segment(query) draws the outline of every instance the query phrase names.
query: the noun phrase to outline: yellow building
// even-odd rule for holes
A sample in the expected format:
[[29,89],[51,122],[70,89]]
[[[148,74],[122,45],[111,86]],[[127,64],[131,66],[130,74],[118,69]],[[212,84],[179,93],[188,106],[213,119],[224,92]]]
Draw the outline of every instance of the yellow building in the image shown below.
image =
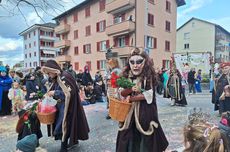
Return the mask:
[[68,62],[72,64],[76,70],[83,69],[87,63],[91,68],[92,73],[94,73],[98,70],[104,70],[106,61],[105,54],[107,49],[111,47],[113,52],[117,52],[119,58],[123,67],[126,63],[126,60],[129,53],[134,46],[141,47],[146,50],[153,59],[156,67],[169,66],[172,53],[176,50],[176,29],[177,7],[185,4],[185,0],[106,0],[85,0],[85,1],[60,15],[54,18],[59,25],[55,28],[55,32],[60,37],[60,41],[55,43],[55,46],[61,49],[59,56],[55,59],[61,64]]

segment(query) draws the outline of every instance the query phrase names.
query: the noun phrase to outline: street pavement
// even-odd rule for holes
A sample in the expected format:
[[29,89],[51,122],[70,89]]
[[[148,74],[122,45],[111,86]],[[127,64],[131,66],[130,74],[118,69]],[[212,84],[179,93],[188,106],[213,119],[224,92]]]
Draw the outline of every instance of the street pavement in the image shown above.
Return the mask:
[[[169,151],[174,150],[183,146],[183,127],[186,122],[189,111],[195,107],[201,107],[204,111],[209,113],[212,115],[213,121],[217,122],[221,118],[217,117],[217,112],[213,112],[213,104],[211,104],[211,95],[207,90],[202,93],[189,95],[187,95],[188,106],[184,107],[174,106],[170,106],[170,99],[166,99],[159,95],[157,95],[157,99],[159,118],[160,122],[170,144],[167,150]],[[118,126],[117,122],[110,120],[106,120],[105,118],[107,114],[106,103],[97,103],[92,105],[84,106],[90,128],[89,140],[85,141],[80,141],[79,144],[68,150],[71,152],[114,152],[115,150],[117,132]],[[11,116],[6,117],[0,117],[0,152],[11,152],[15,151],[15,148],[17,137],[15,130],[16,123],[18,118]],[[46,126],[42,125],[43,136],[40,140],[40,147],[35,151],[40,152],[58,152],[60,148],[60,141],[56,141],[49,137],[47,137],[46,130]]]

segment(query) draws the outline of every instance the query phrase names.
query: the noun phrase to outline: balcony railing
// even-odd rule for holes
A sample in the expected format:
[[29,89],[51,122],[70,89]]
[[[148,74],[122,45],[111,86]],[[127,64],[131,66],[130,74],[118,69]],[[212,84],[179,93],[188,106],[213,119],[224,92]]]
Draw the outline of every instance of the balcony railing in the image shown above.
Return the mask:
[[54,45],[55,48],[64,48],[69,47],[71,42],[69,41],[71,40],[61,40],[54,43]]
[[44,35],[40,35],[40,39],[43,40],[51,40],[53,41],[57,38],[53,37]]
[[71,60],[71,56],[69,55],[60,55],[55,58],[58,62],[70,62]]
[[133,32],[135,29],[135,23],[132,21],[126,20],[126,21],[116,24],[109,26],[106,28],[106,34],[109,36],[113,35],[114,36],[128,33]]
[[61,24],[56,27],[55,28],[55,33],[57,34],[61,34],[66,33],[70,31],[70,25],[68,24]]
[[107,13],[116,14],[120,12],[122,12],[131,8],[135,7],[135,0],[114,0],[111,2],[106,4],[106,11]]

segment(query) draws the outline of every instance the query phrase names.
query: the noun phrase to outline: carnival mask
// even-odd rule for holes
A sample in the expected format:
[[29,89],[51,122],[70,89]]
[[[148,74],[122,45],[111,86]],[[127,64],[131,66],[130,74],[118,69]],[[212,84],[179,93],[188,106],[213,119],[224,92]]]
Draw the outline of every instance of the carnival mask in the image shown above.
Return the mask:
[[230,71],[230,66],[227,66],[223,67],[223,71],[222,69],[223,74],[228,74]]
[[132,56],[129,60],[129,64],[131,69],[132,74],[136,76],[140,75],[142,73],[144,65],[145,65],[145,60],[142,56],[136,55]]

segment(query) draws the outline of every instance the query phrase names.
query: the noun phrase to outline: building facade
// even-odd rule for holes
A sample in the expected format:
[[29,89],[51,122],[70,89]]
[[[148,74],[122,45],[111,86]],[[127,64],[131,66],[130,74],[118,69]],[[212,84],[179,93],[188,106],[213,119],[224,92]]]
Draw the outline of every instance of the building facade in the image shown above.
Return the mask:
[[62,66],[67,63],[74,65],[75,70],[83,69],[85,65],[89,65],[93,74],[98,70],[105,70],[106,59],[105,55],[108,48],[111,48],[112,52],[116,52],[120,60],[121,66],[124,66],[129,53],[135,47],[139,47],[148,52],[154,61],[155,67],[169,67],[172,53],[176,48],[176,27],[177,7],[185,4],[185,0],[146,0],[142,1],[134,0],[98,0],[94,1],[87,0],[60,15],[54,18],[57,21],[58,25],[55,29],[55,33],[59,36],[60,40],[55,43],[55,47],[62,49],[56,59]]
[[54,59],[56,57],[57,51],[58,49],[54,47],[54,43],[57,39],[55,34],[54,33],[54,27],[57,25],[53,23],[46,23],[44,24],[36,24],[30,27],[19,34],[19,35],[23,37],[24,57],[24,67],[27,68],[35,68],[38,66],[42,66],[46,61],[50,59]]
[[202,20],[196,18],[192,18],[178,29],[177,32],[177,46],[176,51],[177,53],[196,52],[210,52],[214,58],[216,63],[217,62],[226,62],[230,61],[230,33],[219,25],[215,24]]

